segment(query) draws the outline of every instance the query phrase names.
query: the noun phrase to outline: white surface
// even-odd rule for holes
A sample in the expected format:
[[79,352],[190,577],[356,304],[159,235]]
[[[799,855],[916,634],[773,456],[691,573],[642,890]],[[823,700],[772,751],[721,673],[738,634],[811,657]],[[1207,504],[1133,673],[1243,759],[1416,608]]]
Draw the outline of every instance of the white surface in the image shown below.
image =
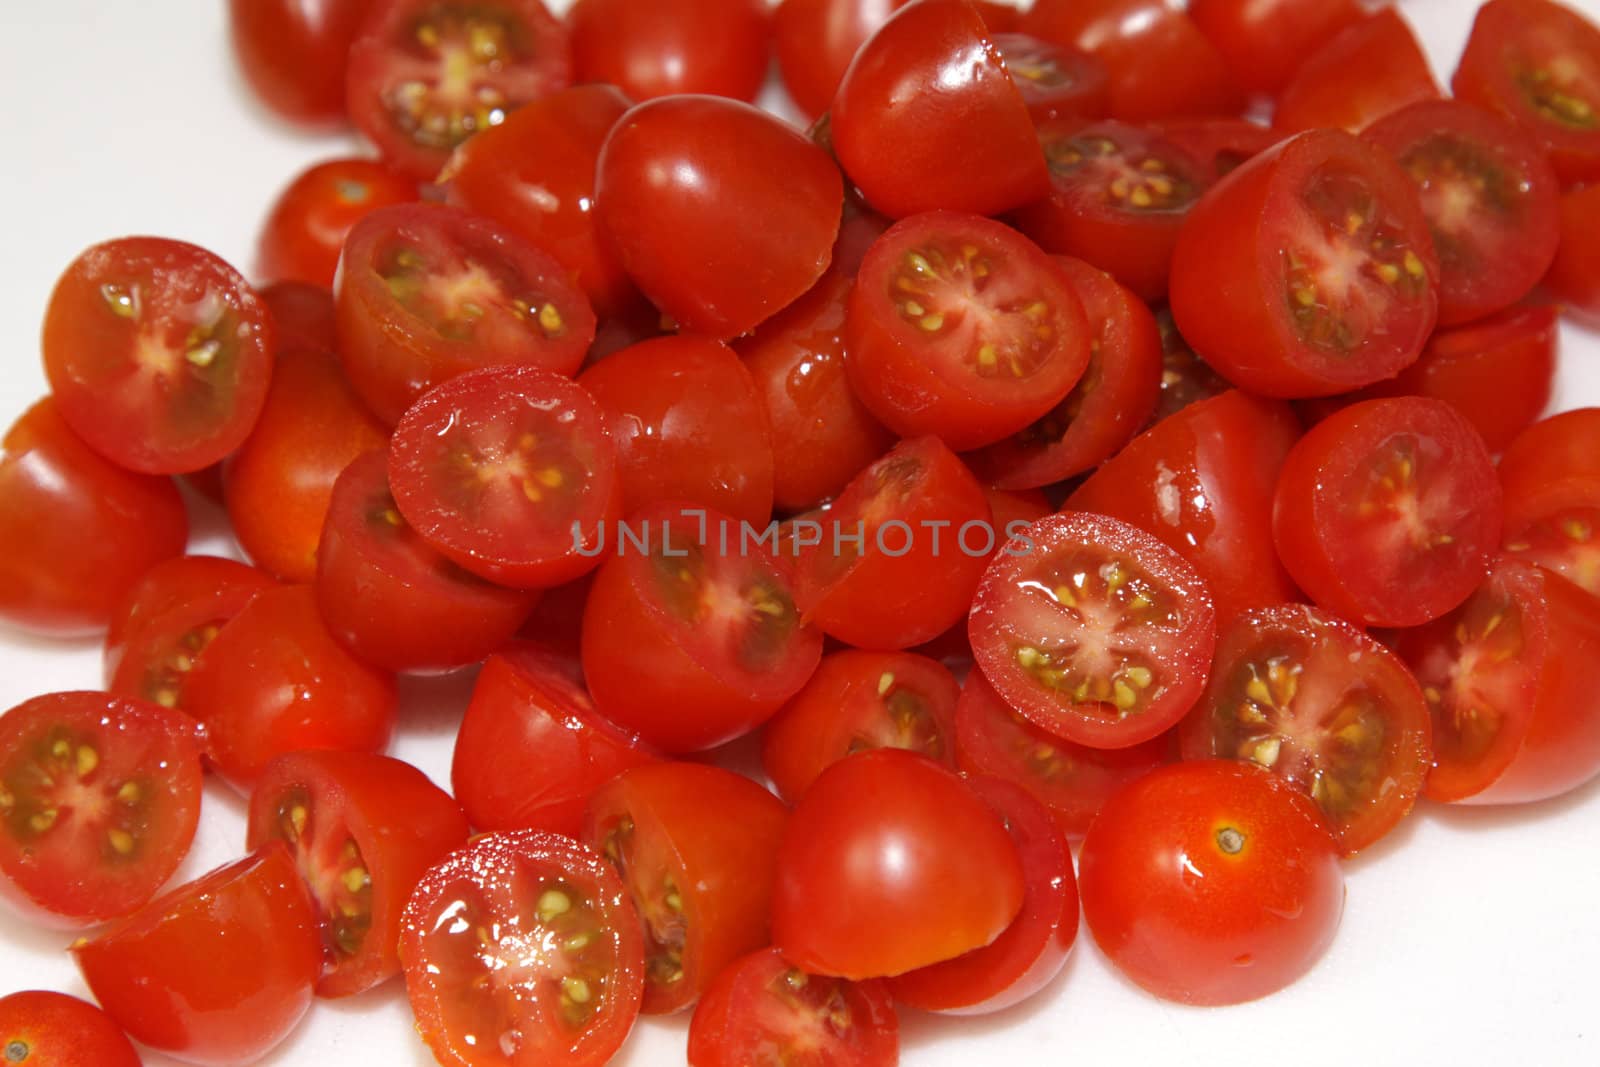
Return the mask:
[[[1013,1065],[1134,1063],[1195,1064],[1588,1064],[1600,1063],[1600,1001],[1594,967],[1600,950],[1600,786],[1559,801],[1513,812],[1451,811],[1427,805],[1392,837],[1349,866],[1349,901],[1343,930],[1330,955],[1310,977],[1264,1003],[1217,1011],[1184,1009],[1149,998],[1112,973],[1085,934],[1062,980],[1031,1004],[1000,1018],[972,1023],[906,1015],[903,1062],[910,1067],[948,1067],[998,1061]],[[45,388],[38,353],[38,326],[53,279],[83,247],[110,237],[142,232],[191,240],[250,270],[258,223],[274,194],[300,166],[351,150],[344,138],[304,138],[273,125],[251,102],[230,65],[220,0],[11,0],[0,7],[1,201],[6,205],[6,254],[0,262],[0,424],[8,424]],[[280,1065],[374,1064],[424,1067],[433,1062],[415,1036],[399,982],[353,1001],[317,1004],[302,1028],[265,1063]],[[45,691],[98,686],[98,649],[0,635],[0,709]],[[34,986],[86,993],[64,950],[68,936],[38,932],[0,911],[0,994]],[[446,782],[453,723],[468,686],[458,679],[412,686],[396,752]],[[198,841],[179,878],[188,878],[234,857],[243,846],[242,804],[223,789],[209,788]],[[1467,34],[1474,6],[1466,0],[1416,0],[1403,3],[1445,79]],[[1567,329],[1556,406],[1600,401],[1600,338]],[[632,1067],[682,1064],[685,1019],[644,1023],[617,1062]],[[1600,0],[1568,0],[1599,19]],[[215,531],[198,543],[216,551]]]

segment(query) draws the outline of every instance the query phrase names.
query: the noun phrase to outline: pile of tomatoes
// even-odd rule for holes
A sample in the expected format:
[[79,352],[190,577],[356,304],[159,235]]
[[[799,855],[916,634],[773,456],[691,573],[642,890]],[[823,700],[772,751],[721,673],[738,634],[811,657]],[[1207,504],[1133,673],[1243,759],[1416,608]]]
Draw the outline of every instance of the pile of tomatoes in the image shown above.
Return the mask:
[[[318,998],[353,997],[402,975],[422,1040],[447,1067],[604,1064],[641,1016],[693,1010],[687,1057],[694,1067],[897,1063],[899,1008],[974,1016],[1019,1005],[1058,977],[1084,920],[1104,955],[1154,996],[1204,1006],[1259,999],[1305,975],[1332,943],[1346,901],[1341,862],[1392,833],[1418,801],[1518,805],[1566,794],[1600,774],[1600,408],[1540,420],[1555,372],[1558,308],[1600,317],[1600,28],[1551,0],[1486,2],[1445,99],[1401,14],[1327,0],[1038,0],[1028,9],[962,0],[584,0],[558,19],[538,0],[233,0],[234,48],[249,83],[280,118],[314,127],[353,122],[378,157],[332,161],[297,176],[266,217],[255,284],[207,250],[154,236],[114,239],[83,252],[56,283],[42,330],[49,394],[14,422],[0,450],[0,620],[47,637],[104,636],[104,689],[46,694],[0,715],[0,895],[43,925],[82,932],[71,951],[99,1006],[40,991],[0,999],[3,1062],[137,1064],[131,1039],[197,1065],[249,1064],[280,1044]],[[456,737],[450,793],[386,751],[396,730],[397,674],[478,670]],[[243,859],[169,889],[193,840],[208,770],[248,800]],[[191,507],[222,506],[247,562],[186,554]],[[773,57],[808,133],[752,106]]]

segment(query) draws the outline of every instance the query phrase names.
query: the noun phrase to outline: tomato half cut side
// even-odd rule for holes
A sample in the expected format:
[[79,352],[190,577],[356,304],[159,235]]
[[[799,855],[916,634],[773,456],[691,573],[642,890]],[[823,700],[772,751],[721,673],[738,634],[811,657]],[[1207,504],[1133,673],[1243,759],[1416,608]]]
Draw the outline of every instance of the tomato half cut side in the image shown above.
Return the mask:
[[1006,68],[1036,123],[1069,117],[1102,118],[1109,111],[1109,74],[1103,61],[1081,50],[1064,48],[1021,33],[995,32],[991,41],[1004,58]]
[[1183,151],[1200,165],[1212,184],[1229,174],[1245,162],[1278,143],[1284,137],[1278,131],[1246,119],[1229,117],[1188,117],[1168,119],[1149,124],[1151,130]]
[[745,1067],[774,1052],[787,1067],[891,1067],[899,1062],[899,1026],[893,998],[880,982],[856,983],[808,974],[789,965],[775,949],[764,949],[726,967],[697,1005],[689,1031],[688,1061],[696,1067]]
[[141,701],[88,692],[66,692],[35,698],[0,715],[0,895],[37,921],[51,926],[82,927],[125,915],[148,903],[177,869],[189,851],[198,822],[202,783],[201,740],[192,720],[179,713]]
[[[229,600],[241,592],[253,593],[277,584],[270,577],[257,569],[231,559],[202,555],[189,555],[163,561],[149,568],[133,586],[113,616],[104,642],[103,673],[108,681],[115,676],[131,637],[170,612],[209,600]],[[229,619],[234,612],[228,612],[223,617]]]
[[969,625],[976,662],[998,694],[1024,716],[1052,734],[1078,744],[1101,748],[1126,748],[1154,738],[1178,722],[1203,689],[1216,636],[1215,612],[1209,588],[1186,560],[1150,535],[1117,520],[1084,512],[1064,512],[1037,522],[987,569],[974,601]]
[[66,1067],[92,1064],[96,1067],[141,1067],[141,1060],[122,1029],[94,1004],[59,993],[34,990],[14,993],[0,998],[0,1048],[11,1064],[59,1065]]
[[1234,620],[1219,636],[1215,667],[1207,690],[1182,725],[1182,749],[1185,759],[1233,759],[1251,762],[1285,778],[1315,802],[1347,856],[1363,850],[1391,831],[1412,809],[1427,776],[1432,754],[1430,720],[1423,694],[1404,663],[1388,649],[1341,619],[1305,605],[1250,610]]
[[1319,128],[1338,128],[1357,134],[1377,120],[1409,104],[1439,98],[1441,93],[1419,41],[1404,17],[1392,8],[1383,8],[1328,40],[1323,46],[1308,57],[1279,96],[1273,115],[1274,127],[1286,134]]
[[88,445],[121,466],[144,474],[195,472],[220,460],[244,442],[264,404],[277,342],[270,313],[241,275],[221,259],[196,246],[166,239],[137,237],[97,244],[79,256],[56,283],[45,318],[43,340],[45,371],[63,418]]
[[1595,596],[1600,597],[1600,530],[1600,506],[1576,506],[1553,511],[1544,517],[1508,533],[1504,548],[1506,554],[1550,570]]
[[643,987],[643,940],[624,884],[596,852],[570,839],[538,830],[483,835],[445,859],[421,880],[405,911],[400,943],[408,994],[421,1036],[440,1063],[450,1067],[513,1067],[558,1063],[566,1067],[601,1067],[618,1051],[637,1018]]

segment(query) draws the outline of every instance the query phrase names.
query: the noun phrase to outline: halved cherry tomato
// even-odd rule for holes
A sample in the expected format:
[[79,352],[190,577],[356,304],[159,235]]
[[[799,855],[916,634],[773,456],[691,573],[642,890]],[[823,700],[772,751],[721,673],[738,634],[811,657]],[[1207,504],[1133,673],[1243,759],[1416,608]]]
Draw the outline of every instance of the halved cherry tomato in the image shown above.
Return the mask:
[[892,1067],[899,1062],[899,1027],[893,999],[880,982],[855,983],[811,975],[790,966],[775,949],[765,949],[725,967],[697,1005],[689,1031],[688,1060],[692,1067],[749,1067],[774,1054],[785,1067]]
[[1079,884],[1087,924],[1102,951],[1125,975],[1159,997],[1188,1004],[1221,1005],[1250,1001],[1278,991],[1308,972],[1326,952],[1340,924],[1345,898],[1344,879],[1333,842],[1312,803],[1285,781],[1258,768],[1222,761],[1199,761],[1162,768],[1115,793],[1091,828],[1080,854]]
[[1424,628],[1396,634],[1396,647],[1413,667],[1432,711],[1435,755],[1426,793],[1433,800],[1474,804],[1512,804],[1539,801],[1574,790],[1600,773],[1600,705],[1592,679],[1592,665],[1600,654],[1600,601],[1553,573],[1521,560],[1501,559],[1480,588],[1460,609]]
[[1061,402],[1083,374],[1090,355],[1090,331],[1076,290],[1035,245],[1011,228],[987,219],[950,212],[930,212],[905,219],[887,231],[868,251],[850,298],[845,327],[846,368],[857,396],[887,426],[904,436],[936,434],[955,450],[987,445],[1025,427]]
[[454,378],[429,392],[400,420],[390,446],[389,481],[400,514],[425,541],[468,571],[490,580],[521,588],[542,588],[576,578],[596,566],[594,544],[620,512],[621,489],[614,448],[602,411],[586,391],[569,380],[534,366],[491,367]]
[[805,972],[857,980],[894,976],[948,960],[992,944],[1020,913],[1026,893],[1021,859],[999,816],[954,773],[926,757],[897,749],[881,749],[850,756],[823,771],[795,808],[782,837],[772,915],[773,943],[786,960]]
[[378,161],[351,157],[317,164],[299,174],[280,195],[267,217],[258,243],[257,260],[260,275],[271,281],[300,281],[322,286],[332,286],[340,253],[350,229],[365,215],[380,207],[411,202],[419,198],[416,180],[399,176]]
[[765,82],[770,61],[770,21],[765,0],[656,0],[642,5],[635,0],[576,0],[565,17],[572,36],[576,81],[613,84],[635,102],[673,94],[710,94],[752,101]]
[[259,99],[280,117],[319,127],[346,123],[345,76],[349,48],[374,0],[229,0],[230,38],[239,66]]
[[170,612],[184,608],[198,601],[221,601],[229,599],[236,590],[247,590],[252,594],[275,584],[271,578],[255,568],[231,559],[202,555],[188,555],[165,560],[149,568],[131,588],[112,616],[103,647],[103,673],[108,680],[116,674],[130,638]]
[[481,836],[434,868],[420,883],[405,913],[400,950],[418,1030],[439,1063],[449,1067],[520,1067],[531,1064],[594,1067],[610,1062],[637,1019],[643,986],[643,939],[624,884],[600,855],[573,840],[541,831],[518,831]]
[[45,370],[62,417],[87,444],[119,465],[141,473],[167,474],[197,471],[224,458],[245,440],[265,404],[276,344],[271,314],[243,277],[221,259],[196,246],[159,238],[135,237],[99,244],[82,253],[56,283],[45,318],[43,340]]
[[1150,130],[1177,147],[1201,165],[1203,173],[1209,176],[1208,184],[1214,183],[1283,139],[1282,135],[1273,129],[1243,118],[1225,117],[1177,117],[1147,124]]
[[204,1067],[223,1067],[256,1061],[279,1044],[301,1020],[313,1000],[313,987],[322,969],[322,943],[313,906],[285,845],[274,842],[248,857],[175,889],[93,939],[73,946],[72,952],[88,986],[107,1013],[139,1043]]
[[1246,90],[1272,94],[1283,88],[1304,62],[1320,45],[1363,18],[1358,0],[1189,0],[1187,8],[1193,21],[1221,53],[1233,78]]
[[349,51],[346,97],[352,121],[397,169],[421,181],[432,181],[455,148],[475,133],[498,124],[520,105],[566,87],[573,79],[573,62],[568,32],[540,0],[372,0],[372,9]]
[[1419,42],[1402,15],[1386,6],[1334,36],[1307,57],[1280,95],[1273,116],[1273,127],[1287,134],[1318,128],[1340,128],[1355,134],[1382,117],[1414,102],[1439,99],[1440,91]]
[[1481,582],[1501,534],[1500,495],[1492,459],[1477,430],[1449,404],[1428,398],[1405,397],[1366,401],[1341,410],[1311,429],[1292,449],[1283,466],[1274,503],[1273,535],[1284,564],[1314,602],[1361,625],[1418,626],[1460,605]]
[[1600,183],[1570,191],[1563,195],[1560,206],[1561,242],[1545,284],[1554,295],[1572,310],[1587,318],[1600,318],[1600,243],[1590,239],[1600,222]]
[[125,1034],[106,1014],[93,1004],[59,993],[44,991],[23,991],[0,998],[0,1053],[7,1064],[22,1067],[141,1067],[141,1060]]
[[898,9],[910,0],[781,0],[774,14],[774,49],[782,82],[802,115],[809,119],[822,115],[830,106],[843,75],[863,43]]
[[[1071,117],[1101,118],[1109,111],[1109,77],[1105,63],[1080,49],[1070,49],[1023,34],[995,29],[986,15],[985,21],[991,31],[993,44],[1000,52],[1013,81],[1022,95],[1030,115],[1036,123]],[[1002,10],[1016,12],[1015,8],[1003,6]]]
[[38,697],[0,715],[0,896],[49,926],[86,927],[130,913],[150,902],[186,857],[197,826],[200,805],[202,741],[191,720],[178,713],[140,701],[89,692],[67,692]]
[[1513,537],[1527,526],[1569,508],[1600,507],[1600,408],[1586,407],[1564,412],[1533,424],[1516,437],[1505,449],[1498,470],[1503,496],[1504,530]]
[[1591,594],[1600,596],[1600,506],[1574,506],[1558,509],[1516,530],[1509,530],[1504,547],[1505,554],[1540,566],[1560,575]]
[[337,351],[336,315],[331,288],[289,281],[267,285],[260,290],[259,296],[272,315],[280,353],[291,349],[308,348],[331,352]]

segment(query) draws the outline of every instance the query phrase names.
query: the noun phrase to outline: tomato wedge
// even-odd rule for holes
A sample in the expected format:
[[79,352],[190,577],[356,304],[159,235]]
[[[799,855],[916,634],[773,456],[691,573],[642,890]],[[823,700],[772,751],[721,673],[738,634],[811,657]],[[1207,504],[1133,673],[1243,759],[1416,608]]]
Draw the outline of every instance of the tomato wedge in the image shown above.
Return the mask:
[[1080,49],[1062,47],[1022,33],[994,32],[992,42],[1000,52],[1013,82],[1021,94],[1030,114],[1036,123],[1069,117],[1102,118],[1109,110],[1109,76],[1105,63]]

